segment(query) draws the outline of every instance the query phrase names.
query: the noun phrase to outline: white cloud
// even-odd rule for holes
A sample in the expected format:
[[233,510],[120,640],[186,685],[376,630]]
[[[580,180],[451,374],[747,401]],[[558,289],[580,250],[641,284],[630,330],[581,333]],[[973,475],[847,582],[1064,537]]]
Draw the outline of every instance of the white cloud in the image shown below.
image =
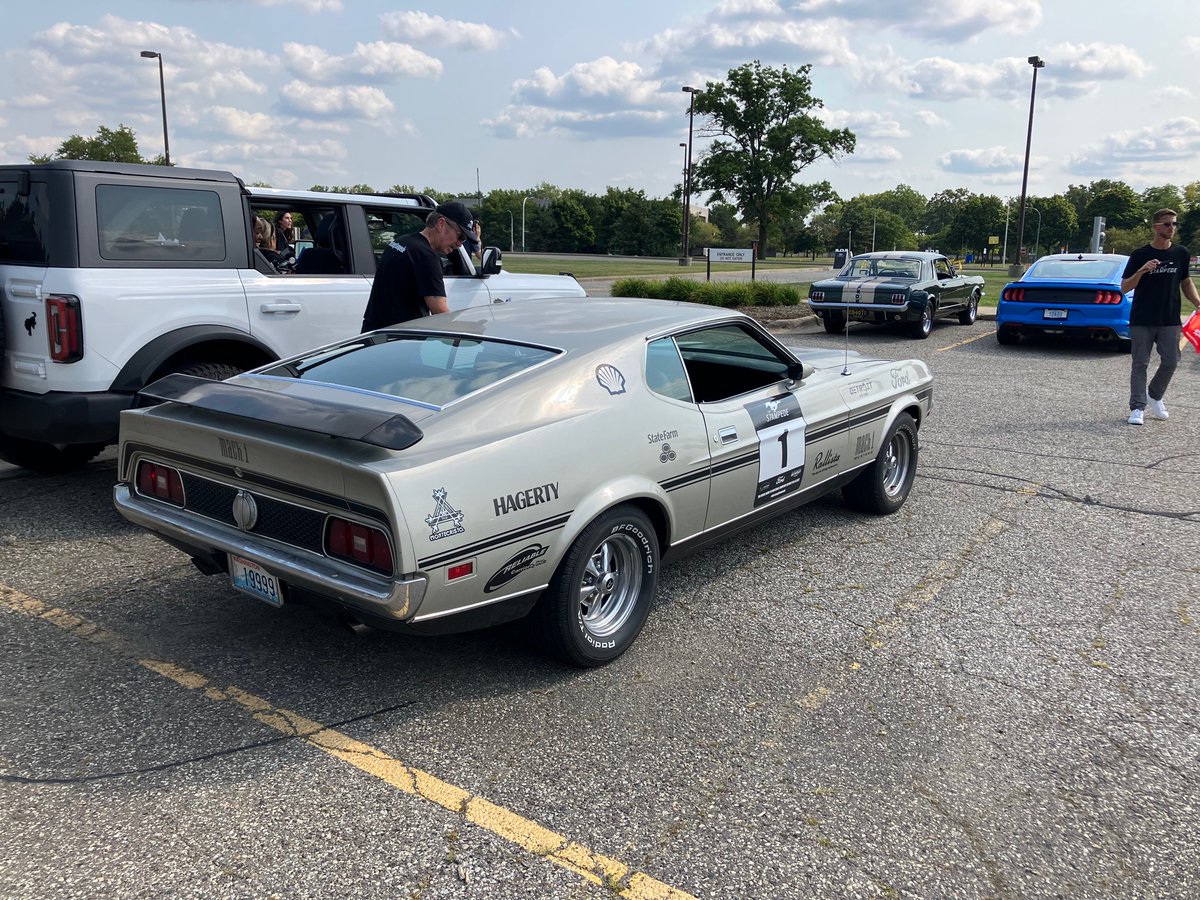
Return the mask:
[[898,149],[891,145],[867,141],[869,142],[858,142],[854,154],[846,159],[855,163],[892,163],[902,160],[903,156]]
[[531,106],[509,106],[496,115],[480,122],[498,137],[512,139],[524,139],[556,134],[570,134],[585,140],[648,136],[662,137],[678,129],[677,117],[660,111],[623,110],[605,113],[591,113]]
[[782,17],[765,16],[742,19],[711,21],[691,29],[669,29],[654,36],[641,47],[644,51],[667,60],[682,58],[703,58],[707,63],[716,60],[744,62],[748,56],[794,60],[798,57],[817,65],[839,66],[851,63],[857,59],[843,24],[807,19],[792,21]]
[[1004,147],[996,146],[984,149],[964,149],[951,151],[938,158],[937,164],[945,172],[957,174],[982,174],[1020,170],[1023,166],[1023,156],[1014,154]]
[[949,122],[931,110],[918,110],[915,114],[918,120],[924,125],[928,127],[947,127]]
[[1102,142],[1087,146],[1069,160],[1068,168],[1075,173],[1098,173],[1155,164],[1190,161],[1200,157],[1200,119],[1184,116],[1167,121],[1155,126],[1113,133]]
[[440,61],[407,44],[378,41],[366,44],[358,42],[352,54],[335,55],[318,46],[289,42],[284,44],[283,51],[284,64],[290,72],[303,81],[322,83],[351,83],[363,80],[375,82],[395,80],[400,77],[439,77],[444,69]]
[[949,41],[960,41],[994,30],[1007,34],[1021,34],[1031,30],[1041,22],[1043,0],[892,0],[882,3],[877,0],[793,0],[790,8],[801,16],[824,15],[854,22],[857,28],[889,27],[919,38],[938,38]]
[[[668,104],[662,82],[652,77],[636,63],[619,61],[609,57],[602,57],[593,61],[575,64],[561,78],[545,67],[537,69],[530,78],[519,80],[513,85],[514,99],[530,105],[569,109],[576,109],[582,105],[591,110],[603,109],[609,111],[631,107],[664,106]],[[676,100],[675,90],[669,94],[672,102]]]
[[462,50],[485,51],[498,49],[511,36],[516,36],[516,31],[505,32],[484,24],[455,20],[448,20],[440,16],[417,11],[386,13],[380,16],[381,27],[385,37],[419,44],[453,48]]
[[286,111],[302,117],[329,118],[341,116],[369,120],[377,120],[394,111],[394,105],[384,92],[378,88],[365,86],[346,86],[324,87],[299,83],[292,86],[280,96],[280,106]]
[[1153,101],[1155,106],[1173,106],[1181,102],[1192,102],[1196,96],[1191,90],[1179,85],[1168,85],[1157,90]]
[[[813,115],[821,120],[829,128],[848,128],[861,138],[907,138],[911,134],[892,116],[872,111],[849,111],[820,108],[813,111]],[[856,148],[855,158],[860,154]]]

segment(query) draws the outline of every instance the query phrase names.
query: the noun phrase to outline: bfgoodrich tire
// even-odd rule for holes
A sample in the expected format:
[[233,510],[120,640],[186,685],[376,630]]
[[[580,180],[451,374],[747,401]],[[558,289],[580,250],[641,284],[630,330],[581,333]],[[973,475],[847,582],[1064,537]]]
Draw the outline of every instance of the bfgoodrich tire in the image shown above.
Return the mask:
[[903,505],[911,489],[918,461],[919,449],[916,423],[908,413],[901,413],[891,426],[875,460],[852,481],[843,488],[843,497],[849,506],[859,511],[883,515],[897,512]]
[[648,518],[634,506],[626,505],[613,508],[593,521],[578,537],[564,557],[533,614],[547,652],[579,667],[595,667],[613,661],[628,649],[642,629],[654,598],[659,562],[659,546],[656,534]]

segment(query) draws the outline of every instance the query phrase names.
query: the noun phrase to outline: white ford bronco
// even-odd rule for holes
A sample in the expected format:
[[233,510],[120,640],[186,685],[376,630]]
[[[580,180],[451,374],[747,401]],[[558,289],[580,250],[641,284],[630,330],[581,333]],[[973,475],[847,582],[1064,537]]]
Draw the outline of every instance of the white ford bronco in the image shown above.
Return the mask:
[[[217,379],[358,333],[378,259],[394,237],[420,230],[436,202],[424,195],[318,193],[249,187],[229,172],[61,159],[42,165],[0,165],[0,458],[19,466],[51,472],[84,464],[117,438],[119,411],[133,405],[138,389],[168,373],[181,372]],[[464,249],[450,255],[445,278],[450,309],[551,296],[586,296],[576,279],[566,275],[516,275],[502,271],[500,249],[486,247],[478,270]],[[290,212],[297,228],[295,265],[265,255],[254,246],[252,226],[256,216],[275,224]]]

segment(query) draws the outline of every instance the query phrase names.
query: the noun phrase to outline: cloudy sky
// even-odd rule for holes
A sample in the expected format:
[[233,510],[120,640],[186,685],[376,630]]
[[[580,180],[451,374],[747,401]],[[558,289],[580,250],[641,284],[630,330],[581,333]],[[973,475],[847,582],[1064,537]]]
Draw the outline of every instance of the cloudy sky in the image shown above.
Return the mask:
[[1200,180],[1200,18],[1193,0],[1165,0],[1140,6],[1106,0],[629,0],[416,5],[370,0],[162,0],[100,4],[62,0],[52,3],[6,2],[0,48],[0,162],[24,162],[30,153],[51,153],[66,136],[124,123],[134,128],[147,157],[163,150],[157,62],[138,56],[146,48],[164,55],[171,156],[177,164],[219,168],[280,187],[364,183],[382,189],[399,182],[459,192],[524,187],[544,181],[599,193],[609,184],[666,196],[680,180],[687,129],[687,84],[700,86],[752,58],[774,66],[812,64],[811,77],[827,123],[855,131],[859,149],[845,160],[810,167],[811,180],[828,179],[843,198],[907,184],[928,195],[953,186],[1010,197],[1020,192],[1032,72],[1026,57],[1040,55],[1029,193],[1048,194],[1102,177],[1123,179],[1135,187]]

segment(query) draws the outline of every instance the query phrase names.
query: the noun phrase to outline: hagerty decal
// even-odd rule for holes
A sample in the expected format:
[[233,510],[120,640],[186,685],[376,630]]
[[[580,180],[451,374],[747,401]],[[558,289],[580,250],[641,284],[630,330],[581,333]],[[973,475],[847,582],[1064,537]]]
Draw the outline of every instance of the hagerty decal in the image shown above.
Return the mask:
[[500,588],[524,572],[533,568],[544,565],[547,561],[543,558],[548,551],[548,547],[540,544],[533,544],[524,548],[502,565],[498,571],[489,579],[484,589],[485,593],[490,593]]
[[447,499],[447,492],[444,487],[433,491],[432,495],[436,503],[434,512],[425,517],[425,521],[431,528],[430,541],[435,541],[463,533],[467,530],[463,526],[464,514],[450,505]]
[[559,499],[559,487],[558,482],[545,484],[520,491],[500,496],[492,499],[496,516],[499,517],[510,513]]

